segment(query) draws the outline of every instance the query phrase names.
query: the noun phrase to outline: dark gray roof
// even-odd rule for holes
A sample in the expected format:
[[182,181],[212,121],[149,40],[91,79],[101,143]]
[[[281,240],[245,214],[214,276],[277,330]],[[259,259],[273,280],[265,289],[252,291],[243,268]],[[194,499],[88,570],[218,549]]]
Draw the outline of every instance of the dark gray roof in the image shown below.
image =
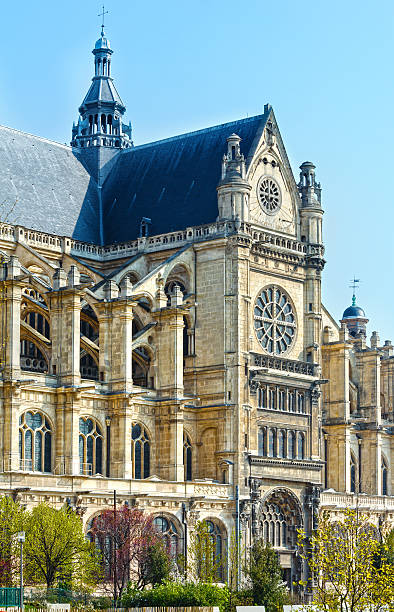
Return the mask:
[[101,77],[94,77],[91,85],[82,103],[82,107],[87,104],[93,104],[99,102],[118,103],[119,105],[124,106],[122,101],[111,78],[109,77],[99,76]]
[[104,233],[105,244],[127,241],[138,236],[142,217],[149,217],[152,221],[149,231],[150,235],[154,235],[212,222],[217,218],[218,213],[216,188],[220,178],[222,158],[227,149],[226,139],[234,132],[242,138],[241,149],[246,159],[251,153],[251,149],[257,134],[262,132],[271,110],[267,104],[263,115],[252,117],[125,150],[119,156],[103,187]]
[[78,239],[90,242],[97,242],[99,234],[99,213],[97,189],[96,184],[84,167],[76,158],[69,147],[5,127],[0,126],[0,203],[4,204],[0,213],[4,217],[16,201],[15,206],[6,221],[61,236],[72,236]]
[[[114,153],[113,149],[92,147],[75,151],[69,147],[8,128],[0,126],[0,201],[10,205],[17,200],[12,216],[7,221],[53,234],[69,236],[82,241],[104,244],[127,241],[139,236],[141,217],[151,218],[150,236],[215,221],[218,214],[216,188],[220,178],[222,157],[226,150],[226,140],[234,131],[242,138],[241,149],[246,158],[250,157],[272,109],[266,105],[263,114],[122,151],[107,159],[107,153]],[[97,153],[102,176],[108,168],[108,176],[101,191],[98,189],[92,164],[91,153]]]

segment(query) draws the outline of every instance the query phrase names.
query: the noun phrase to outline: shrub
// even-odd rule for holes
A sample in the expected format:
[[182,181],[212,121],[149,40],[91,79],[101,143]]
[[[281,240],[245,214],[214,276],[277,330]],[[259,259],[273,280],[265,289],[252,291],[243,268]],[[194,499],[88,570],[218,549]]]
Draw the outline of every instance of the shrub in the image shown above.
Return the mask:
[[149,590],[140,591],[134,587],[136,586],[130,583],[127,588],[126,592],[122,599],[122,606],[127,607],[144,607],[155,606],[162,607],[171,606],[175,607],[180,606],[218,606],[222,612],[226,610],[229,598],[229,591],[227,587],[220,587],[214,584],[200,583],[181,583],[168,581]]

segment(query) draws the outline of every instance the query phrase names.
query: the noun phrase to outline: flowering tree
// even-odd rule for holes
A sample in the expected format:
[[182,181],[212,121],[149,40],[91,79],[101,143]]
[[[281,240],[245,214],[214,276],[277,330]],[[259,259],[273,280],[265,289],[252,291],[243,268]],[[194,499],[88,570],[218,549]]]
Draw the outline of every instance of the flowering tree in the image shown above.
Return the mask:
[[106,510],[94,519],[90,533],[92,538],[101,550],[105,585],[112,594],[114,601],[120,598],[129,580],[133,581],[138,588],[145,586],[147,578],[146,570],[149,557],[153,549],[162,551],[163,555],[167,554],[162,544],[160,535],[153,523],[153,518],[138,509],[132,509],[124,505],[118,510]]
[[361,612],[365,610],[378,611],[385,608],[392,609],[394,602],[394,567],[381,553],[387,543],[380,541],[377,531],[367,518],[356,510],[345,509],[341,521],[335,522],[331,520],[328,513],[322,513],[318,528],[314,533],[309,543],[302,533],[299,541],[303,548],[308,559],[312,577],[315,604],[318,609],[327,612]]

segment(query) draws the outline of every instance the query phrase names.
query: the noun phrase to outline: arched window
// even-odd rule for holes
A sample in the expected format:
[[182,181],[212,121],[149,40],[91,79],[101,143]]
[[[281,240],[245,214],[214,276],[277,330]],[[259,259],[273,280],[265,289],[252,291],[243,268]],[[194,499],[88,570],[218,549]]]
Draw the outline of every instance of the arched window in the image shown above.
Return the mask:
[[94,380],[98,380],[98,367],[96,362],[92,356],[88,352],[80,358],[80,366],[81,376],[83,379]]
[[103,439],[100,426],[92,419],[88,417],[81,417],[79,420],[79,447],[80,473],[86,475],[103,474],[103,459],[102,455],[103,443]]
[[263,517],[262,515],[263,530],[263,537],[265,542],[270,544],[275,547],[283,547],[287,546],[286,519],[283,511],[278,504],[266,504],[262,507]]
[[216,568],[217,576],[217,580],[221,581],[224,579],[225,571],[225,552],[224,539],[221,530],[217,524],[210,520],[206,520],[205,522],[207,526],[211,541],[212,545],[213,560],[215,564]]
[[298,412],[300,413],[304,413],[305,411],[305,397],[303,393],[298,393]]
[[291,412],[295,412],[296,407],[295,404],[295,392],[293,391],[289,391],[288,395],[288,399],[289,411]]
[[264,408],[267,406],[266,388],[264,387],[259,387],[258,393],[259,393],[258,399],[259,407]]
[[280,389],[278,394],[279,410],[285,410],[285,390],[281,389]]
[[189,436],[184,432],[183,454],[184,466],[184,477],[185,481],[192,481],[192,447]]
[[259,426],[258,433],[258,455],[261,456],[265,456],[266,454],[266,428],[260,427]]
[[105,579],[108,580],[112,578],[113,558],[113,537],[110,535],[104,535],[99,527],[101,527],[100,514],[89,521],[87,527],[87,539],[94,544],[101,554],[101,566]]
[[288,437],[287,454],[288,458],[293,459],[295,456],[295,449],[296,451],[295,444],[295,434],[292,430],[288,432]]
[[28,325],[37,331],[48,339],[50,339],[50,328],[48,320],[40,313],[31,311],[27,313],[24,319]]
[[51,472],[52,458],[51,460],[52,450],[51,426],[47,418],[40,412],[29,410],[21,415],[19,421],[19,443],[20,469],[28,471]]
[[132,447],[131,451],[132,467],[132,472],[133,478],[138,479],[148,478],[150,474],[150,441],[149,436],[144,426],[138,423],[132,423]]
[[274,389],[269,389],[269,408],[272,409],[276,409],[276,390]]
[[22,340],[20,344],[20,351],[21,369],[23,370],[35,372],[42,373],[48,372],[48,364],[45,357],[37,345],[29,340]]
[[305,437],[303,433],[299,432],[298,431],[297,438],[297,458],[300,459],[304,459],[305,453]]
[[179,534],[173,521],[163,516],[159,516],[154,518],[153,522],[156,528],[162,537],[169,553],[172,558],[176,559],[179,554],[182,553]]
[[381,473],[382,481],[382,495],[388,495],[388,465],[385,459],[383,457],[382,461],[381,466],[382,475]]
[[356,491],[356,463],[353,455],[351,453],[350,462],[350,488],[351,492],[355,493]]
[[285,457],[285,434],[283,430],[279,430],[278,435],[278,457],[283,458]]
[[271,457],[275,457],[276,455],[276,430],[274,429],[269,429],[268,432],[268,456]]

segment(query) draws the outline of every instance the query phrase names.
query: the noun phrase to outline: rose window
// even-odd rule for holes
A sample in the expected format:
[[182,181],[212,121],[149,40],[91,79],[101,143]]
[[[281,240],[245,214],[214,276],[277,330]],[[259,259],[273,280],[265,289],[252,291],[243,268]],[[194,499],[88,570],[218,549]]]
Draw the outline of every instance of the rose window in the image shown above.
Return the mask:
[[296,321],[292,305],[288,296],[283,290],[273,284],[263,289],[256,299],[254,311],[254,324],[257,337],[263,349],[271,354],[279,355],[287,351],[293,342],[296,334]]
[[270,177],[262,177],[258,184],[257,193],[260,205],[264,212],[270,215],[275,214],[279,209],[281,205],[281,194],[280,189],[278,185],[275,180]]

